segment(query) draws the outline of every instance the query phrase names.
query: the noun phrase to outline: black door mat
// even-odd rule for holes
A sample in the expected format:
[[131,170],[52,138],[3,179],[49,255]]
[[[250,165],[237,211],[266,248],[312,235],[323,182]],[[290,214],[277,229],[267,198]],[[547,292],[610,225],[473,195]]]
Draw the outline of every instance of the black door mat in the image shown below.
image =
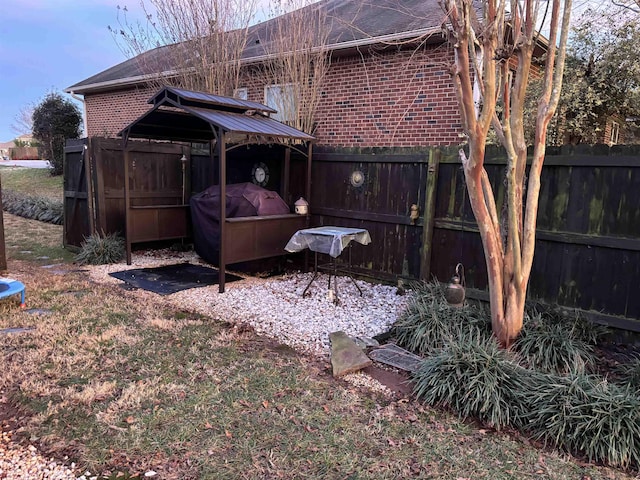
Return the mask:
[[[147,268],[127,270],[123,271],[110,273],[111,276],[121,280],[134,287],[154,292],[161,295],[169,295],[183,290],[210,285],[219,284],[219,274],[218,270],[198,265],[194,265],[187,263],[170,265],[154,268]],[[227,273],[225,276],[225,283],[241,280],[241,277]]]

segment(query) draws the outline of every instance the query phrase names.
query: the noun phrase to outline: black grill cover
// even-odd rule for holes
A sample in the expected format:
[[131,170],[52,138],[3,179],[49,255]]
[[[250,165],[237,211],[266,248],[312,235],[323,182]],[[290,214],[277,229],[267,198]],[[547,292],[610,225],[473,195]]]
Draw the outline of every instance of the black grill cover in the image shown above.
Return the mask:
[[[220,185],[214,185],[190,198],[190,208],[193,230],[194,245],[197,254],[209,263],[217,265],[219,260],[220,230]],[[270,191],[252,183],[228,184],[226,190],[226,218],[286,214],[290,213],[290,208],[276,192]]]

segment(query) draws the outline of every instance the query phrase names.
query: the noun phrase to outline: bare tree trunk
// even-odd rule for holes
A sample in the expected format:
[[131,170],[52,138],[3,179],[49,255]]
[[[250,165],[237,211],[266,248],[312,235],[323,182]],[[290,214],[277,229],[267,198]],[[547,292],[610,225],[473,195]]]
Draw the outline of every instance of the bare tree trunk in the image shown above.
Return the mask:
[[262,74],[264,84],[268,86],[280,86],[282,94],[276,101],[275,109],[281,114],[281,119],[298,129],[310,133],[315,131],[316,114],[321,98],[321,91],[325,76],[329,67],[329,57],[326,47],[330,26],[323,3],[313,3],[308,0],[292,0],[287,3],[287,12],[282,8],[277,6],[272,10],[276,18],[272,21],[269,44],[265,47],[270,58],[265,62]]
[[[461,157],[471,206],[478,224],[484,250],[488,277],[493,333],[503,346],[508,347],[522,330],[527,287],[533,262],[540,179],[544,158],[548,125],[557,107],[563,72],[571,6],[571,0],[564,1],[564,11],[560,12],[561,0],[551,0],[550,35],[544,70],[544,87],[539,99],[533,159],[525,194],[525,172],[527,164],[527,147],[524,128],[525,98],[531,75],[533,54],[539,38],[535,28],[542,2],[537,0],[511,1],[508,15],[505,0],[484,0],[481,13],[476,9],[478,4],[468,0],[445,0],[443,6],[450,23],[450,38],[456,56],[452,72],[461,114],[462,126],[467,138],[468,156],[461,150]],[[490,124],[507,152],[506,185],[506,218],[499,218],[491,185],[484,167],[485,145]]]

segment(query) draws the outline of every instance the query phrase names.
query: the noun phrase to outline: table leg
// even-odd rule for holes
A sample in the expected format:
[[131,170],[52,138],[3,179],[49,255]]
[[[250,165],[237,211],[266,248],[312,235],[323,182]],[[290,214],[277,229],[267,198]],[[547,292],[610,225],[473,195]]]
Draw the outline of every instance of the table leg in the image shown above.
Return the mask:
[[337,260],[333,258],[333,265],[334,269],[333,273],[334,277],[334,303],[336,306],[339,302],[338,286],[337,277]]
[[303,298],[307,293],[312,283],[314,282],[318,275],[317,260],[317,252],[314,252],[314,275],[305,288],[302,294]]
[[352,264],[351,247],[351,243],[348,247],[349,251],[348,252],[348,270],[347,274],[351,279],[354,284],[362,297],[363,293],[361,289],[352,275],[351,270],[352,272]]

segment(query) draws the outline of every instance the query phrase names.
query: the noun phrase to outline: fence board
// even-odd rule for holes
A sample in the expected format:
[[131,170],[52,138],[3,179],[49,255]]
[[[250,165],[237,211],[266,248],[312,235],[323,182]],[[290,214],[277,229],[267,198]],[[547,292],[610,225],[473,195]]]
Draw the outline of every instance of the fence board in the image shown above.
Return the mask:
[[64,151],[64,161],[63,165],[64,181],[63,216],[64,214],[63,245],[66,247],[70,246],[79,247],[86,237],[92,233],[92,215],[87,192],[87,176],[85,156],[84,154],[86,142],[82,140],[72,140],[67,142]]

